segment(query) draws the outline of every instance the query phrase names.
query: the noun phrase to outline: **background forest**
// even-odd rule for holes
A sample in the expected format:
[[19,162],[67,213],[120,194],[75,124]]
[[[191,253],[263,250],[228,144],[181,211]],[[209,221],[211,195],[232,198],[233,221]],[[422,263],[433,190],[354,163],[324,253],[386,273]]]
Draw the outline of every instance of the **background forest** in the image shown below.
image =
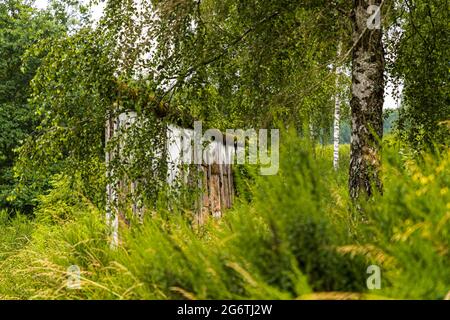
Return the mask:
[[[450,295],[450,3],[446,0],[245,0],[113,0],[101,1],[49,0],[43,8],[31,0],[0,0],[0,299],[444,299]],[[202,120],[204,128],[280,128],[280,171],[274,176],[260,176],[257,165],[234,165],[235,203],[220,219],[210,219],[203,226],[193,224],[192,190],[168,188],[163,164],[156,153],[167,144],[163,129],[169,124],[191,127],[194,120]],[[106,219],[106,185],[123,176],[140,183],[138,192],[146,209],[142,221],[130,215],[131,226],[121,226],[119,246],[111,246],[111,231]],[[105,120],[131,110],[149,120],[129,133],[123,152],[135,159],[131,163],[105,162],[105,154],[115,148],[120,141],[105,142]],[[381,287],[372,291],[366,284],[370,264],[381,267]],[[80,268],[81,289],[67,287],[70,266]],[[397,99],[396,107],[384,103],[388,83]],[[379,6],[380,22],[377,26],[376,11],[365,10],[371,5]],[[365,24],[375,13],[374,25]]]

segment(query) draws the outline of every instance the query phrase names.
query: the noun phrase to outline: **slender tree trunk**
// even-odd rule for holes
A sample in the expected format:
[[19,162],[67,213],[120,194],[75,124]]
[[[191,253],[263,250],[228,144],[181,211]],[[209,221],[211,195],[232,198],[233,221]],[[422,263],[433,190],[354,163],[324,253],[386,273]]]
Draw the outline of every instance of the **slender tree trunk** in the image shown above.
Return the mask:
[[[119,243],[119,221],[118,204],[117,183],[111,183],[110,179],[113,175],[112,170],[109,165],[113,160],[115,155],[114,151],[104,153],[106,158],[105,161],[107,172],[106,173],[108,182],[106,188],[107,193],[106,202],[106,222],[109,229],[110,227],[110,244],[111,248],[116,248]],[[112,138],[117,130],[117,119],[109,117],[106,121],[105,136],[105,147]]]
[[[334,132],[333,141],[334,146],[333,159],[333,166],[336,171],[338,169],[339,161],[339,151],[340,123],[341,103],[340,99],[339,84],[339,77],[341,72],[341,68],[339,66],[335,66],[336,80],[335,86],[336,88],[335,100],[334,121],[334,129],[333,134]],[[341,43],[338,43],[337,60],[340,56],[341,52]]]
[[384,97],[384,53],[381,28],[368,28],[368,20],[371,16],[366,9],[371,5],[381,5],[382,0],[354,0],[354,9],[352,17],[353,31],[352,79],[351,117],[352,122],[351,153],[349,179],[349,186],[350,196],[355,200],[364,195],[369,198],[377,189],[381,192],[382,188],[380,177],[380,142],[383,133],[382,116]]

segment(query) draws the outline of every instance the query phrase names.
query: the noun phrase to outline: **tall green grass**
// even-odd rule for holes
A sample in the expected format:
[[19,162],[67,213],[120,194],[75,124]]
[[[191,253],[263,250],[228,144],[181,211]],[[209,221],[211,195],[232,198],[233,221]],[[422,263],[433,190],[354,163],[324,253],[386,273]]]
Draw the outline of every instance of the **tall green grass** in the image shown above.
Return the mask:
[[[251,178],[250,184],[241,176],[242,189],[247,193],[220,221],[212,219],[202,228],[193,227],[185,217],[191,214],[182,210],[161,208],[155,213],[147,213],[145,221],[121,230],[121,243],[115,250],[109,246],[103,211],[97,208],[84,197],[79,187],[64,176],[55,177],[54,187],[50,193],[41,197],[35,220],[31,222],[19,216],[12,219],[0,215],[0,236],[3,240],[0,249],[0,297],[28,299],[281,299],[308,298],[413,298],[442,299],[450,289],[449,256],[450,178],[450,152],[418,161],[403,156],[398,147],[386,146],[384,153],[384,196],[377,195],[358,210],[353,209],[346,190],[348,146],[342,147],[341,168],[336,173],[332,168],[331,149],[319,147],[315,153],[307,142],[286,134],[283,138],[280,173],[276,176]],[[382,290],[369,291],[366,286],[367,267],[373,264],[380,265]],[[67,288],[67,267],[77,265],[81,270],[81,290]]]

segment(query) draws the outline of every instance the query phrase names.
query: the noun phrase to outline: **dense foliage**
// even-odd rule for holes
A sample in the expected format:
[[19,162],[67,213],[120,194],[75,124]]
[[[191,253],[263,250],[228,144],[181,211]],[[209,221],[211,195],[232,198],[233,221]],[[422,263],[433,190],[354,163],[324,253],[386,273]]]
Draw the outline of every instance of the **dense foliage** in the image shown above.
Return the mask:
[[37,11],[22,1],[10,0],[0,2],[0,129],[2,133],[0,137],[0,207],[10,206],[8,207],[26,209],[28,204],[21,199],[11,202],[7,198],[14,198],[13,190],[15,184],[12,167],[17,156],[15,150],[34,130],[37,123],[33,107],[27,102],[31,94],[30,83],[40,63],[41,54],[29,59],[23,59],[26,52],[39,41],[51,38],[57,34],[61,34],[64,28],[50,12]]
[[406,140],[417,149],[427,149],[434,148],[436,144],[446,148],[449,144],[450,94],[449,82],[450,78],[449,65],[450,39],[450,25],[448,21],[449,5],[448,1],[442,0],[435,1],[405,1],[405,11],[401,20],[403,31],[398,43],[398,56],[393,67],[393,71],[398,77],[399,81],[403,80],[404,85],[402,106],[400,115],[402,134]]

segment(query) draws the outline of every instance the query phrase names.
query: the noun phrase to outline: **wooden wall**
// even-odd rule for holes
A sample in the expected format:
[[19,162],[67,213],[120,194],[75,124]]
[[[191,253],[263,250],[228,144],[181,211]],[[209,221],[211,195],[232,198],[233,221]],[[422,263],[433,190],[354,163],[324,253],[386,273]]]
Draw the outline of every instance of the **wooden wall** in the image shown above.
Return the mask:
[[[167,161],[168,165],[167,182],[171,186],[177,179],[196,187],[200,195],[195,204],[195,223],[199,225],[203,224],[211,217],[221,218],[225,209],[232,207],[235,189],[232,170],[231,159],[236,152],[234,144],[227,145],[226,140],[220,141],[213,141],[208,149],[207,156],[208,161],[201,161],[202,164],[192,164],[188,166],[190,173],[183,169],[183,155],[180,136],[185,135],[193,137],[193,130],[170,125],[167,129]],[[117,219],[127,222],[125,217],[119,208],[120,200],[136,190],[136,182],[121,180],[107,186],[107,216],[111,224],[118,224]],[[129,126],[138,118],[134,112],[127,112],[114,119],[107,119],[105,136],[106,144],[121,128]],[[141,215],[145,211],[134,202],[131,208],[134,214]],[[110,162],[115,154],[106,153],[106,163]],[[197,163],[193,149],[190,149],[192,162]],[[188,178],[189,173],[196,178],[193,180]],[[229,159],[225,162],[219,159]]]

